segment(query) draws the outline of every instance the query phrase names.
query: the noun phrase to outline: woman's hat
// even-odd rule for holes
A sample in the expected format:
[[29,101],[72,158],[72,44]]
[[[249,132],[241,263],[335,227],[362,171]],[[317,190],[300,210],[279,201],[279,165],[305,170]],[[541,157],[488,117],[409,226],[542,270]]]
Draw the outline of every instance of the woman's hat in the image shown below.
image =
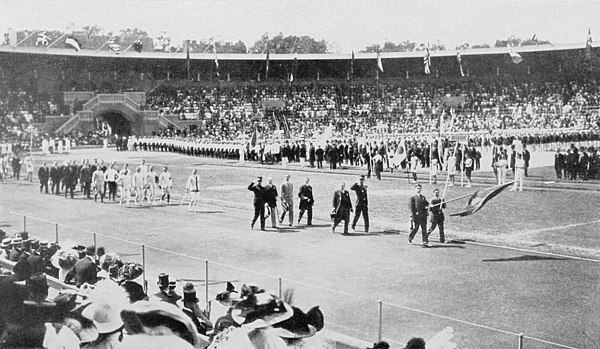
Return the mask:
[[141,264],[133,262],[125,262],[127,263],[123,264],[119,270],[119,279],[124,280],[132,280],[136,279],[142,275],[143,273],[143,268]]
[[121,311],[121,317],[125,324],[125,328],[127,332],[134,335],[136,334],[147,333],[146,329],[158,326],[166,326],[189,343],[195,346],[200,342],[196,328],[190,317],[185,314],[182,310],[175,305],[167,302],[157,301],[149,300],[151,301],[144,301],[131,304]]
[[56,268],[61,269],[69,269],[73,268],[76,263],[79,259],[79,253],[72,249],[59,249],[50,259],[51,264]]
[[234,307],[232,314],[233,319],[239,324],[249,328],[262,328],[267,327],[288,319],[293,316],[293,310],[290,305],[274,295],[265,293],[265,290],[254,286],[243,285],[239,300]]
[[110,302],[97,302],[99,303],[92,302],[81,312],[82,316],[90,320],[92,320],[97,329],[100,334],[105,333],[111,333],[116,331],[123,326],[123,322],[120,316],[120,310]]
[[309,310],[306,314],[300,309],[296,307],[293,307],[293,315],[288,319],[273,325],[275,333],[282,338],[294,339],[295,338],[305,338],[313,336],[317,332],[321,330],[324,326],[324,317],[318,306],[316,306]]
[[220,293],[216,295],[215,299],[222,304],[226,306],[230,306],[235,304],[239,299],[239,295],[236,293],[238,293],[235,289],[234,285],[230,282],[227,282],[226,291]]

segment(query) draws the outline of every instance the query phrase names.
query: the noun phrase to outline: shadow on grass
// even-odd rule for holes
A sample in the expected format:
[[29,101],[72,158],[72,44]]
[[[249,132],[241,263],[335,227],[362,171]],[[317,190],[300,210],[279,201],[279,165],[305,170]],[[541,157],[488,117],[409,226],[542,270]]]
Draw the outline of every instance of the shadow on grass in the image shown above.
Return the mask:
[[435,248],[433,249],[442,248],[453,248],[464,249],[465,247],[461,245],[451,244],[433,244],[435,245],[431,245],[430,248]]
[[531,261],[552,260],[566,260],[566,258],[547,256],[525,255],[521,256],[519,256],[507,258],[489,259],[484,259],[481,261],[486,262],[502,262],[523,261]]

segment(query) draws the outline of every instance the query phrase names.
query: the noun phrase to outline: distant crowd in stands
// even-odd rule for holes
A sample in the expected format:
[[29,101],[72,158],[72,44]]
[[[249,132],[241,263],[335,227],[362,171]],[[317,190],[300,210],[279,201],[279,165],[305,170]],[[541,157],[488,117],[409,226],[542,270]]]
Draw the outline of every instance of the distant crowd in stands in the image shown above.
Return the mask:
[[36,122],[45,122],[44,117],[48,115],[61,115],[61,103],[46,95],[34,95],[23,89],[7,89],[0,97],[0,115],[6,118],[2,122],[4,127],[12,124],[16,124]]
[[[264,134],[271,134],[284,129],[294,136],[301,135],[312,137],[326,127],[330,120],[337,120],[349,135],[376,127],[388,134],[439,132],[440,119],[444,120],[442,128],[447,132],[462,132],[491,131],[499,129],[531,129],[544,130],[574,128],[581,130],[599,130],[598,103],[600,88],[595,82],[572,83],[530,81],[525,82],[494,80],[484,82],[468,81],[452,83],[419,83],[415,82],[362,85],[341,84],[332,86],[326,85],[267,87],[231,87],[159,88],[147,97],[147,104],[153,109],[168,115],[177,115],[182,119],[203,119],[203,129],[197,132],[196,136],[218,140],[231,140],[250,126],[257,119]],[[448,96],[463,96],[463,102],[456,106],[442,108],[439,99]],[[263,109],[263,103],[270,100],[283,101],[281,108]],[[277,115],[285,115],[285,122]]]
[[[287,290],[279,297],[256,285],[245,284],[238,290],[228,281],[224,290],[202,309],[193,283],[187,283],[178,291],[181,286],[166,273],[159,273],[157,282],[158,292],[151,294],[144,288],[145,280],[139,280],[144,271],[141,264],[122,260],[119,254],[94,246],[84,246],[69,242],[59,243],[41,240],[24,231],[9,237],[0,229],[0,257],[3,266],[10,265],[8,269],[0,268],[0,345],[4,348],[88,349],[147,348],[224,348],[228,349],[331,348],[330,344],[318,333],[325,325],[323,314],[317,305],[306,312],[294,305],[293,290]],[[49,277],[65,285],[54,290],[49,287]]]

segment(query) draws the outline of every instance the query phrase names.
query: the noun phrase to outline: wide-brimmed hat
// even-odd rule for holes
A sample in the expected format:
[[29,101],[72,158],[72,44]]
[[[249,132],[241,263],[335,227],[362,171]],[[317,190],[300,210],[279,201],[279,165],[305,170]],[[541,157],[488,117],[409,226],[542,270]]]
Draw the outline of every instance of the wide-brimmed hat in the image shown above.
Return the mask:
[[143,273],[143,268],[141,264],[133,262],[126,262],[120,267],[119,272],[119,279],[123,281],[126,280],[132,280],[136,279],[142,275]]
[[121,317],[125,325],[126,331],[130,334],[136,334],[147,333],[145,329],[154,327],[158,325],[165,326],[172,329],[178,336],[195,346],[199,341],[197,330],[190,317],[185,314],[182,310],[175,305],[167,302],[157,301],[148,301],[136,302],[124,308],[121,312]]
[[16,245],[21,244],[23,240],[20,236],[17,236],[13,238],[11,242],[12,245]]
[[0,248],[5,249],[11,246],[12,244],[12,239],[10,238],[3,238],[0,244]]
[[79,253],[72,249],[59,249],[50,259],[51,264],[56,268],[61,269],[69,269],[73,267],[79,259]]
[[321,330],[324,326],[324,317],[318,306],[317,306],[310,309],[306,314],[299,308],[293,306],[293,315],[288,319],[280,322],[273,325],[275,334],[283,338],[293,339],[296,338],[305,338],[313,336],[317,332]]
[[82,316],[90,320],[92,320],[99,333],[111,333],[117,330],[123,326],[123,322],[120,316],[120,310],[110,302],[100,302],[96,303],[92,302],[81,312]]
[[230,306],[235,304],[239,299],[239,295],[234,286],[231,282],[227,282],[226,290],[216,295],[215,299],[222,304],[226,306]]
[[239,300],[234,307],[232,314],[234,321],[243,326],[250,328],[262,328],[267,327],[288,319],[293,316],[293,310],[291,306],[275,295],[266,293],[265,290],[254,286],[243,285]]

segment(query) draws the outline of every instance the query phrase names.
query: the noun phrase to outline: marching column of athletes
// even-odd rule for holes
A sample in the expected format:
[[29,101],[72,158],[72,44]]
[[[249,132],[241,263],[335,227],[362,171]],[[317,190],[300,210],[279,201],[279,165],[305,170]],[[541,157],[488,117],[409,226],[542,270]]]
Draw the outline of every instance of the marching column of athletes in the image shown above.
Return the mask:
[[155,205],[166,200],[166,204],[170,204],[171,190],[173,183],[171,175],[165,165],[160,174],[155,171],[153,166],[148,166],[143,159],[134,171],[130,170],[128,164],[124,164],[120,171],[115,162],[108,164],[101,160],[94,159],[92,163],[88,160],[83,160],[79,166],[75,160],[67,161],[61,164],[55,161],[50,168],[45,161],[37,172],[40,183],[40,193],[60,195],[63,191],[65,198],[69,197],[73,199],[77,184],[79,183],[84,197],[96,201],[117,201],[117,193],[119,197],[119,205],[130,206],[132,195],[134,205],[142,205],[146,200],[148,204]]
[[[85,197],[97,201],[104,202],[104,199],[115,201],[118,192],[120,205],[130,206],[131,197],[134,196],[134,205],[142,205],[144,200],[153,205],[166,200],[166,205],[170,204],[173,179],[166,165],[160,174],[142,160],[133,172],[126,163],[119,171],[115,162],[108,165],[96,159],[91,163],[85,159],[80,166],[74,161],[67,161],[61,166],[56,161],[50,169],[45,162],[41,167],[38,174],[40,182],[40,192],[48,193],[50,186],[52,194],[60,195],[61,188],[66,196],[74,197],[74,191],[78,182]],[[248,189],[254,193],[254,214],[251,224],[251,230],[259,220],[261,229],[265,230],[266,219],[271,216],[271,228],[277,228],[282,225],[287,214],[290,227],[294,225],[294,198],[298,197],[298,218],[295,224],[300,225],[306,213],[306,226],[312,226],[314,198],[310,178],[306,177],[296,193],[288,173],[278,191],[271,177],[265,185],[261,176],[248,185]],[[357,181],[349,187],[355,192],[356,198],[354,207],[345,183],[341,182],[338,190],[333,193],[331,207],[332,232],[336,234],[336,228],[343,222],[342,235],[349,235],[349,226],[354,230],[362,215],[364,230],[368,234],[370,223],[368,209],[368,195],[364,175],[360,175]],[[411,228],[409,239],[410,244],[420,227],[423,247],[430,247],[428,237],[437,226],[439,231],[441,244],[445,242],[444,231],[444,215],[442,210],[446,208],[445,200],[439,197],[439,189],[434,189],[434,196],[430,204],[421,192],[422,186],[417,183],[415,195],[409,197],[409,208],[411,215]],[[197,207],[200,199],[201,179],[197,169],[193,169],[186,182],[185,190],[190,199],[188,206],[189,211],[198,211]],[[427,229],[427,219],[430,215],[430,229]],[[277,202],[279,198],[281,214],[279,212]],[[351,221],[351,212],[355,213]]]

